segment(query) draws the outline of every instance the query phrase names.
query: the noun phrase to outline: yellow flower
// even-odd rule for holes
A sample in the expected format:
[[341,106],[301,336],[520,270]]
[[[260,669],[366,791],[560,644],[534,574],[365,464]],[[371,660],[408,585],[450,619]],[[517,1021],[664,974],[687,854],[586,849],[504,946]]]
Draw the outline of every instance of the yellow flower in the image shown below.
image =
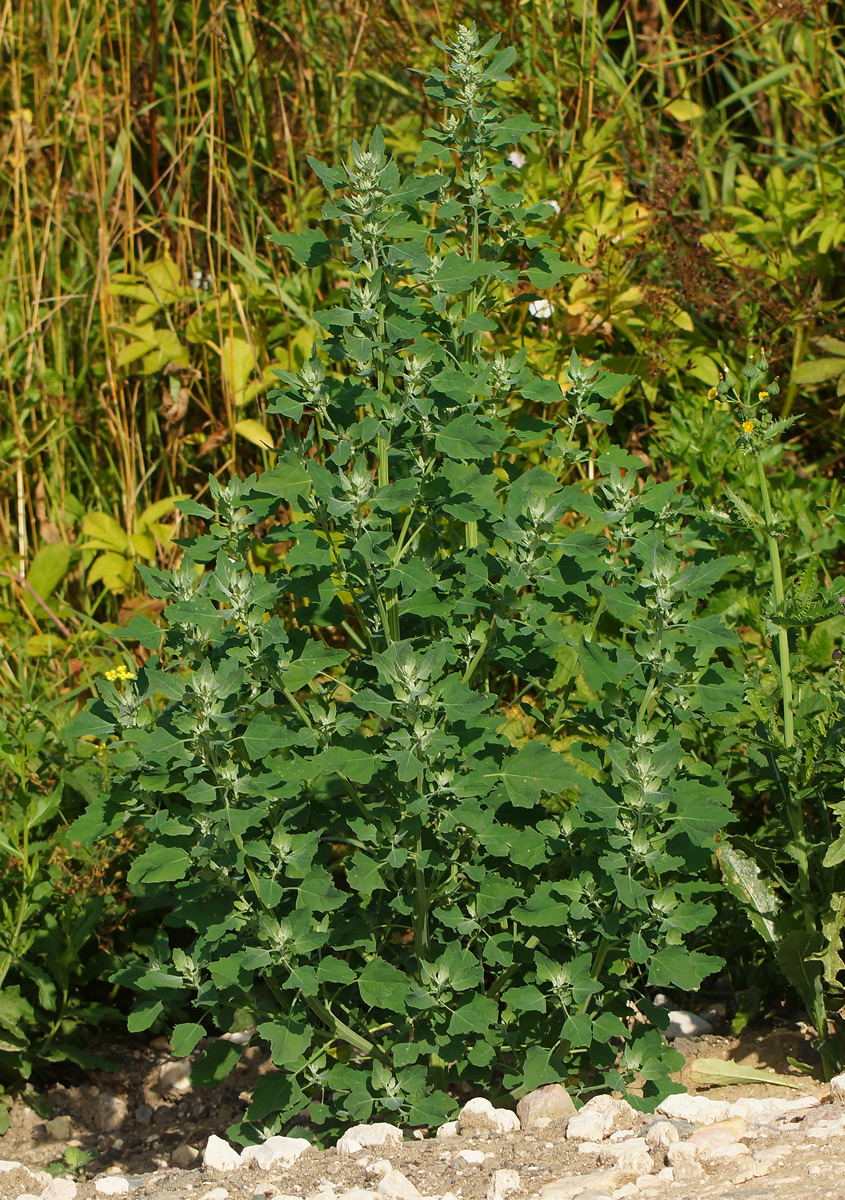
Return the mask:
[[753,433],[754,428],[754,420],[747,420],[742,423],[742,430],[747,434]]
[[711,387],[708,392],[708,399],[713,400],[717,398],[718,392],[716,387]]
[[136,678],[135,674],[130,671],[124,664],[120,664],[116,669],[110,669],[104,673],[106,679],[111,682],[122,681],[130,681]]
[[758,393],[758,397],[760,401],[764,402],[770,398],[770,394],[767,390],[763,390]]

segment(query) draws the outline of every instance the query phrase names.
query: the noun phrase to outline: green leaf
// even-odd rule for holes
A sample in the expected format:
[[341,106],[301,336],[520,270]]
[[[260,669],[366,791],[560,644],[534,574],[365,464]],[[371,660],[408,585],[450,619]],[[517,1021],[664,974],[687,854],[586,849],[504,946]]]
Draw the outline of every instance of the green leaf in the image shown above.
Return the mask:
[[577,781],[577,774],[571,764],[561,756],[539,741],[531,740],[515,754],[507,758],[503,764],[500,775],[509,797],[514,804],[524,807],[529,807],[536,803],[542,794],[553,794],[571,786]]
[[319,229],[314,229],[301,234],[287,234],[277,233],[270,236],[269,240],[280,246],[289,249],[293,258],[298,264],[312,268],[323,264],[331,259],[333,252],[332,247],[337,244],[336,239],[328,239],[323,231]]
[[193,1086],[202,1088],[215,1086],[227,1078],[241,1059],[242,1047],[221,1038],[211,1044],[191,1070],[191,1082]]
[[195,1023],[182,1023],[175,1027],[171,1036],[172,1054],[177,1058],[185,1057],[191,1054],[200,1040],[207,1035],[202,1025]]
[[682,946],[669,945],[664,947],[654,956],[649,970],[648,979],[649,986],[660,987],[670,986],[683,991],[696,991],[703,980],[720,969],[724,964],[724,959],[695,951],[691,951]]
[[127,881],[132,887],[149,885],[184,879],[190,865],[191,859],[190,854],[182,847],[153,844],[146,848],[134,862],[127,875]]
[[498,1005],[495,1000],[482,996],[476,996],[472,1000],[456,1009],[451,1018],[448,1027],[449,1034],[458,1036],[477,1035],[484,1036],[490,1028],[498,1019]]
[[278,1067],[293,1072],[302,1061],[302,1056],[312,1042],[312,1028],[304,1022],[289,1017],[284,1019],[278,1018],[269,1022],[265,1022],[258,1026],[258,1033],[270,1043],[272,1061]]
[[449,458],[462,461],[485,458],[501,447],[502,439],[492,431],[489,424],[470,414],[466,413],[448,422],[435,436],[435,447]]
[[410,993],[410,984],[405,974],[390,964],[380,959],[372,959],[358,975],[358,988],[362,1000],[368,1007],[384,1009],[401,1014],[405,1014],[408,997]]
[[127,1020],[127,1028],[130,1033],[137,1033],[148,1029],[157,1019],[163,1010],[163,1004],[161,1000],[150,998],[141,1001],[129,1016]]
[[742,903],[753,926],[763,939],[773,945],[777,944],[777,930],[778,900],[771,883],[763,878],[758,865],[740,850],[728,843],[722,843],[717,850],[717,857],[727,890]]
[[34,592],[42,599],[47,599],[66,575],[69,567],[71,554],[70,546],[62,542],[43,546],[35,556],[27,573],[27,582]]
[[472,261],[453,252],[447,254],[439,268],[431,277],[431,283],[448,294],[455,294],[469,290],[478,280],[496,272],[494,264],[482,261]]
[[589,268],[585,267],[563,260],[557,252],[547,248],[542,248],[536,252],[524,274],[535,287],[544,290],[552,287],[562,278],[569,276],[589,273]]

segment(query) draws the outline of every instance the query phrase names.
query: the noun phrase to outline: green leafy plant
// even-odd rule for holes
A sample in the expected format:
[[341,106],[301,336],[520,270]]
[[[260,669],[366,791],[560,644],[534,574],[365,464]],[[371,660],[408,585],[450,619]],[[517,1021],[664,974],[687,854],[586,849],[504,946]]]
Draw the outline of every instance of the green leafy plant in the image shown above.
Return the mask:
[[80,1178],[84,1177],[88,1166],[97,1156],[95,1152],[75,1146],[68,1146],[64,1152],[61,1160],[49,1164],[44,1168],[50,1175],[57,1176],[69,1173]]
[[119,1021],[121,1014],[111,1004],[105,977],[116,961],[108,952],[126,910],[125,881],[121,884],[119,868],[124,865],[127,846],[115,840],[92,847],[71,844],[66,835],[68,825],[107,783],[110,764],[90,752],[85,758],[76,752],[76,740],[65,736],[63,728],[70,714],[69,704],[58,704],[23,688],[16,701],[0,710],[0,1022],[0,1087],[17,1088],[49,1064],[67,1061],[88,1067],[103,1066],[106,1061],[85,1045],[79,1029]]
[[[845,590],[841,576],[834,583],[811,553],[802,571],[789,580],[780,551],[785,525],[773,498],[765,466],[783,433],[796,418],[773,419],[766,403],[779,392],[777,381],[765,385],[768,364],[763,354],[745,368],[742,393],[726,373],[713,394],[732,403],[739,426],[735,445],[754,462],[758,494],[757,507],[729,488],[727,494],[735,516],[768,554],[771,601],[763,613],[765,654],[761,664],[747,673],[746,698],[757,724],[749,734],[748,765],[738,782],[754,781],[771,795],[773,817],[759,825],[751,837],[735,833],[718,852],[727,888],[742,902],[757,933],[773,951],[781,970],[803,999],[817,1033],[817,1044],[828,1077],[842,1068],[845,1052],[841,1024],[835,1016],[842,999],[842,930],[845,925],[845,836],[833,833],[845,810],[841,797],[845,721],[845,696],[836,637],[845,631]],[[845,524],[845,509],[829,511],[834,528]],[[832,536],[834,548],[842,545],[842,530]]]
[[[566,391],[529,368],[524,351],[509,357],[495,350],[496,312],[580,269],[562,260],[538,224],[549,214],[545,205],[526,208],[513,188],[505,149],[532,127],[498,107],[496,85],[506,81],[513,53],[480,44],[474,28],[461,28],[449,46],[450,73],[433,72],[426,92],[447,110],[445,122],[428,130],[419,163],[432,159],[443,169],[402,179],[378,132],[342,168],[313,164],[333,196],[323,211],[341,236],[330,238],[318,229],[278,238],[303,266],[331,258],[346,267],[347,303],[316,314],[327,333],[299,372],[282,372],[271,409],[289,423],[274,467],[225,486],[209,480],[209,506],[180,502],[208,531],[185,545],[173,574],[140,568],[152,594],[167,601],[162,654],[152,653],[135,680],[101,680],[99,702],[79,717],[73,731],[113,743],[125,774],[70,832],[83,839],[141,821],[150,838],[128,881],[164,923],[114,979],[140,994],[129,1029],[141,1031],[167,1018],[177,1056],[191,1052],[210,1029],[256,1028],[279,1069],[258,1081],[246,1119],[230,1133],[249,1143],[300,1120],[329,1131],[375,1112],[429,1127],[451,1115],[462,1088],[517,1096],[553,1079],[582,1091],[617,1087],[646,1109],[677,1087],[669,1073],[682,1063],[658,1032],[666,1017],[649,1002],[649,988],[693,989],[723,962],[691,944],[715,914],[710,902],[714,834],[727,822],[727,794],[718,774],[695,754],[697,735],[713,716],[740,703],[741,681],[718,658],[735,642],[719,616],[700,612],[709,590],[731,565],[703,552],[691,497],[639,476],[640,460],[611,445],[606,405],[631,379],[569,357]],[[242,1049],[219,1040],[194,1067],[195,1084],[225,1077]],[[158,652],[161,631],[138,617],[126,633]],[[524,416],[527,399],[554,416]]]

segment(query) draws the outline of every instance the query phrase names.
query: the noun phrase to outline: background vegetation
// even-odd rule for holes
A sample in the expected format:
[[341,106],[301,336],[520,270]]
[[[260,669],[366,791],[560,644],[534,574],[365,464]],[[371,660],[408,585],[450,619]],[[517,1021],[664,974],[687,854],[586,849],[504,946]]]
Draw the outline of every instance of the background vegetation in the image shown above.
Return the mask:
[[[740,497],[756,487],[754,466],[731,463],[732,427],[709,394],[724,363],[738,374],[751,348],[765,347],[781,391],[770,399],[776,416],[803,415],[766,459],[784,529],[780,552],[796,570],[818,561],[822,583],[842,572],[839,525],[845,342],[840,336],[845,230],[845,68],[840,9],[808,0],[582,3],[549,0],[475,5],[244,0],[240,3],[27,0],[0,8],[0,245],[0,373],[0,637],[3,647],[3,784],[5,951],[23,1008],[4,1010],[10,1037],[0,1048],[16,1071],[36,1029],[48,1054],[97,974],[96,952],[119,953],[126,901],[119,884],[121,846],[92,851],[68,913],[55,882],[73,848],[63,832],[80,810],[93,763],[78,763],[61,730],[98,675],[119,662],[113,631],[159,609],[135,567],[172,565],[191,522],[173,507],[177,497],[203,498],[209,480],[265,467],[282,423],[266,411],[272,367],[295,368],[309,355],[317,328],[312,312],[334,301],[344,282],[331,268],[299,269],[272,246],[270,235],[303,229],[318,217],[324,194],[307,157],[338,163],[354,138],[380,123],[400,164],[412,163],[433,112],[415,67],[443,66],[432,40],[467,19],[518,47],[509,100],[541,124],[515,160],[528,201],[551,199],[559,210],[549,228],[564,257],[591,268],[556,285],[547,308],[512,307],[502,329],[502,351],[525,347],[535,369],[560,378],[571,351],[639,380],[618,396],[615,431],[655,478],[689,479],[718,508],[729,473]],[[738,527],[733,548],[743,564],[724,591],[723,607],[762,674],[770,665],[760,580],[766,540]],[[55,910],[55,936],[89,966],[70,970],[80,995],[39,977],[39,956],[52,954],[23,935]],[[774,807],[742,768],[739,736],[703,752],[736,756],[731,771],[737,814],[751,835],[767,823]],[[805,648],[806,671],[827,677],[843,626],[827,614],[791,635]],[[90,896],[99,902],[98,934],[80,942]],[[738,988],[758,979],[745,953]],[[512,714],[530,730],[531,712]]]

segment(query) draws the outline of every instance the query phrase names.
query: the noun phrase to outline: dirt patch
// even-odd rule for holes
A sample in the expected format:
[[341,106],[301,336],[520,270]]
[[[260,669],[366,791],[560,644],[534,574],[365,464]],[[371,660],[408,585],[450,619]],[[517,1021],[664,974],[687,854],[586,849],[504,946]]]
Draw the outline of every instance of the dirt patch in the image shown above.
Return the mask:
[[[484,1200],[495,1170],[511,1169],[520,1173],[520,1196],[536,1195],[544,1185],[568,1175],[599,1169],[599,1157],[584,1154],[560,1136],[518,1132],[489,1140],[474,1138],[417,1140],[409,1129],[404,1143],[350,1157],[312,1148],[291,1167],[262,1172],[252,1168],[222,1175],[200,1169],[200,1154],[211,1134],[225,1136],[226,1127],[241,1119],[257,1078],[273,1067],[259,1048],[246,1048],[234,1073],[222,1084],[208,1089],[192,1088],[185,1078],[185,1064],[172,1058],[166,1041],[115,1040],[97,1049],[118,1066],[115,1072],[65,1070],[58,1082],[41,1094],[50,1111],[41,1115],[19,1098],[12,1108],[10,1129],[0,1140],[0,1159],[17,1161],[34,1170],[72,1161],[74,1149],[95,1156],[74,1172],[81,1199],[98,1196],[91,1179],[108,1171],[125,1175],[137,1200],[169,1200],[196,1195],[199,1200],[211,1188],[222,1183],[232,1200],[250,1200],[259,1189],[303,1198],[330,1191],[337,1195],[354,1187],[373,1190],[379,1185],[378,1158],[386,1158],[428,1197],[452,1192],[459,1200]],[[782,1168],[773,1152],[767,1176],[736,1185],[737,1164],[713,1171],[693,1188],[650,1180],[650,1197],[690,1195],[746,1200],[778,1194],[778,1200],[845,1196],[845,1137],[817,1140],[807,1133],[813,1121],[808,1117],[784,1124],[782,1133],[758,1133],[751,1145],[754,1151],[783,1149]],[[707,1091],[689,1078],[689,1067],[696,1058],[721,1058],[796,1079],[803,1094],[826,1098],[828,1091],[806,1032],[800,1026],[749,1030],[740,1038],[712,1035],[675,1042],[689,1062],[680,1077],[690,1091]],[[790,1097],[796,1094],[780,1086],[738,1084],[709,1090],[711,1097],[729,1100],[752,1096]],[[23,1193],[41,1192],[43,1185],[19,1170],[0,1175],[0,1200],[14,1200]],[[474,1163],[456,1155],[464,1150],[476,1151]],[[795,1063],[804,1063],[813,1073],[805,1075]],[[820,1164],[820,1173],[807,1173]]]

